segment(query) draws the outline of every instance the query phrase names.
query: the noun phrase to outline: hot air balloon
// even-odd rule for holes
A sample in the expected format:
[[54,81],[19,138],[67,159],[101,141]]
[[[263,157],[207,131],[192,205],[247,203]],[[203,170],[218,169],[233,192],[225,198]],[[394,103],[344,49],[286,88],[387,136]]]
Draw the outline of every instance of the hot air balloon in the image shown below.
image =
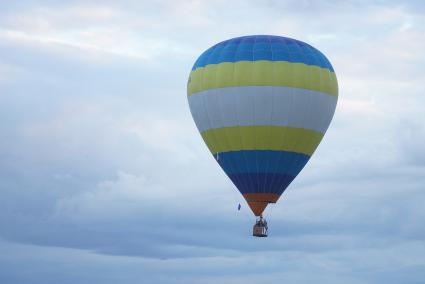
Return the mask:
[[267,223],[261,214],[269,203],[276,203],[284,191],[304,167],[321,141],[332,119],[338,99],[338,87],[335,72],[329,61],[319,50],[304,42],[286,37],[265,35],[254,35],[234,38],[219,43],[206,50],[196,61],[190,73],[187,86],[187,93],[190,110],[196,125],[202,137],[215,159],[243,196],[257,219],[254,226],[253,235],[262,237],[267,236]]

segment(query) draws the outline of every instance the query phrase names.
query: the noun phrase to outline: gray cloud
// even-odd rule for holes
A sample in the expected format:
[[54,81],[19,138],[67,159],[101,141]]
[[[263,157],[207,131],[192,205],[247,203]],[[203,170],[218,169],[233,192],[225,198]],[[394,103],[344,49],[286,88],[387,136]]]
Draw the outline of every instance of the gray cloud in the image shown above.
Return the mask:
[[[424,231],[421,221],[425,216],[423,207],[424,159],[421,143],[424,139],[423,84],[423,16],[416,4],[403,5],[380,2],[369,5],[359,2],[313,7],[311,2],[283,3],[235,2],[231,10],[227,2],[161,2],[149,4],[130,1],[123,4],[101,2],[60,4],[31,2],[4,6],[0,35],[0,99],[0,234],[1,238],[0,281],[7,283],[53,282],[70,283],[134,283],[143,278],[148,283],[231,283],[267,281],[271,282],[376,283],[416,283],[424,277]],[[334,121],[318,151],[278,204],[267,210],[272,235],[267,241],[249,238],[253,218],[237,191],[211,158],[191,120],[185,97],[187,76],[193,62],[200,52],[216,41],[246,33],[269,33],[289,35],[311,42],[328,54],[337,71],[341,96]],[[240,213],[235,208],[240,201],[243,206]]]

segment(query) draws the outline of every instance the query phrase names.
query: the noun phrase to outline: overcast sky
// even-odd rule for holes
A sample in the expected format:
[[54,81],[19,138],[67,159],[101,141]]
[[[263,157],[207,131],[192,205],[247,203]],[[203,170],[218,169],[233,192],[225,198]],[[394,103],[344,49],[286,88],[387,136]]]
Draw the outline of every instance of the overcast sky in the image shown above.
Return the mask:
[[[422,1],[282,1],[37,1],[2,1],[0,5],[0,283],[28,283],[144,283],[291,283],[423,283],[425,276],[425,6]],[[194,61],[205,49],[222,40],[248,34],[267,34],[287,36],[307,42],[322,51],[334,65],[340,86],[338,104],[333,122],[314,156],[277,204],[266,209],[271,236],[265,240],[250,237],[254,218],[241,196],[210,155],[191,118],[186,97],[187,78]]]

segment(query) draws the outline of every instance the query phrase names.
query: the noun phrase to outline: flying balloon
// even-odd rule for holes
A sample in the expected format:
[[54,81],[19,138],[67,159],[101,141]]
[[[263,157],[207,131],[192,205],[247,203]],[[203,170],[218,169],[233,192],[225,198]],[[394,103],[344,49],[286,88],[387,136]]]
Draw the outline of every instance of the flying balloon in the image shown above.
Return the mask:
[[327,58],[318,50],[306,43],[286,37],[263,35],[237,37],[218,43],[202,53],[195,63],[190,73],[187,88],[188,101],[194,121],[205,142],[215,159],[244,197],[254,214],[258,217],[253,234],[257,236],[267,236],[267,222],[262,218],[262,213],[269,203],[276,203],[285,190],[307,163],[322,139],[332,119],[338,99],[338,87],[335,72]]

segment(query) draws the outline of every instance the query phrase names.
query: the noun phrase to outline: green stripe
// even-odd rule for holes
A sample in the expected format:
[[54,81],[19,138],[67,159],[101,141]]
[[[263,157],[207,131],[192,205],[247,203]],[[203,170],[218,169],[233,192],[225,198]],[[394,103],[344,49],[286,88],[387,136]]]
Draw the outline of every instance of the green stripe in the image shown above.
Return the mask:
[[307,129],[276,126],[238,126],[234,127],[226,127],[208,130],[201,133],[201,134],[211,153],[247,150],[268,150],[293,152],[305,154],[311,156],[317,147],[323,137],[322,133]]
[[235,63],[227,62],[208,65],[197,69],[191,72],[188,84],[188,95],[209,89],[240,86],[282,86],[306,89],[323,92],[334,96],[338,96],[338,87],[335,73],[328,70],[328,69],[315,66],[306,65],[302,63],[292,63],[284,61],[269,61],[262,60],[258,61],[240,61]]

